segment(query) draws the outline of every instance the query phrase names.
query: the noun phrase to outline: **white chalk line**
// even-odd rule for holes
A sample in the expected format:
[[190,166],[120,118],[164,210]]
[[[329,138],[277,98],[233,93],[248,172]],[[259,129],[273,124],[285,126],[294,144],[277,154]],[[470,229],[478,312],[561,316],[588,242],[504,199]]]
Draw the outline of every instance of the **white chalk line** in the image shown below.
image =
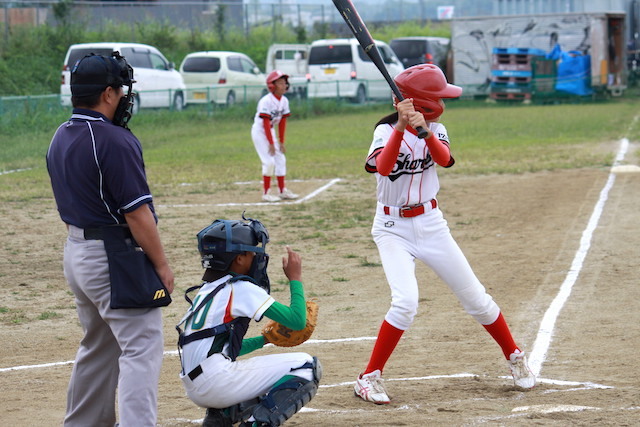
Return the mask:
[[[221,207],[244,206],[272,206],[293,205],[303,203],[315,197],[343,179],[339,178],[334,178],[324,185],[318,188],[307,195],[301,198],[291,201],[269,202],[235,203],[202,204],[159,204],[158,207],[165,208],[178,208],[201,207]],[[240,185],[244,183],[236,183]]]
[[25,171],[27,171],[32,169],[34,168],[22,168],[20,169],[11,170],[5,171],[0,171],[0,175],[2,175],[14,173]]
[[[593,234],[597,226],[607,200],[609,192],[615,182],[616,174],[612,171],[609,175],[608,179],[601,192],[585,230],[583,231],[579,246],[566,277],[560,288],[558,293],[543,316],[535,341],[529,356],[529,367],[535,375],[539,376],[553,337],[555,325],[560,312],[568,299],[582,269],[584,261],[590,248]],[[629,143],[628,139],[624,138],[620,141],[620,147],[615,159],[612,169],[621,163],[627,151]]]

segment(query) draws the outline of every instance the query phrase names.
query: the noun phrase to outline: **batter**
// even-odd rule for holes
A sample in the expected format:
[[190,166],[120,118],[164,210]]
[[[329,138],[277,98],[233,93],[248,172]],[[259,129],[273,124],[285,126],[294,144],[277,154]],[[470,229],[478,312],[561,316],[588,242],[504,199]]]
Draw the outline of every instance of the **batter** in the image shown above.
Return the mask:
[[[254,145],[262,164],[263,191],[262,200],[268,202],[275,202],[283,199],[294,199],[299,196],[287,189],[285,181],[286,171],[285,141],[286,121],[290,115],[289,102],[285,94],[289,87],[288,78],[289,76],[278,70],[274,70],[268,75],[266,80],[269,93],[259,100],[251,132]],[[279,195],[271,194],[271,178],[274,173],[277,179]],[[276,139],[275,127],[278,127],[278,138]]]
[[[516,344],[498,306],[475,275],[461,250],[453,238],[436,199],[440,187],[435,166],[450,167],[455,163],[449,148],[449,138],[446,127],[437,121],[444,110],[443,98],[455,98],[461,94],[462,88],[447,83],[445,76],[436,65],[422,64],[408,68],[394,79],[406,100],[394,102],[397,112],[382,119],[376,126],[365,166],[366,171],[375,175],[377,182],[377,208],[372,228],[372,236],[378,248],[385,274],[391,290],[391,305],[383,321],[367,367],[358,377],[354,389],[355,395],[369,402],[385,404],[390,401],[381,376],[385,365],[405,330],[410,327],[417,312],[419,299],[417,280],[415,274],[415,259],[422,261],[434,271],[457,297],[465,310],[484,327],[501,347],[517,387],[527,389],[535,387],[536,379],[528,367],[525,354]],[[419,139],[415,130],[420,126],[428,131],[427,138]]]

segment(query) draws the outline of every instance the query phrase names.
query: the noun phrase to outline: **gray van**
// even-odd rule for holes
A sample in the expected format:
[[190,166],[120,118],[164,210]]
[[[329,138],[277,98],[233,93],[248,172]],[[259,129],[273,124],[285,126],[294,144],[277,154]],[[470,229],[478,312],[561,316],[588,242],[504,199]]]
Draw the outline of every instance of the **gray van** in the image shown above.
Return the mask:
[[389,44],[391,48],[402,62],[405,68],[424,63],[434,64],[440,67],[446,75],[447,56],[449,49],[450,39],[442,37],[414,36],[416,37],[404,37],[392,39]]

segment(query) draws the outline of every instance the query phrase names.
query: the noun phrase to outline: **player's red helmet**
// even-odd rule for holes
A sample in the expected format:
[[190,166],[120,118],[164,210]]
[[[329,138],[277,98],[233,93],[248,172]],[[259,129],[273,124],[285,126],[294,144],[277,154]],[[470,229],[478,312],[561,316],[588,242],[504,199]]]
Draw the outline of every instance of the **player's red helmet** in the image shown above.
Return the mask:
[[275,88],[274,82],[279,79],[284,77],[287,85],[287,89],[289,88],[289,84],[288,80],[289,76],[283,73],[282,71],[278,70],[274,70],[267,76],[266,80],[267,86],[269,91],[272,92],[276,89]]
[[423,114],[428,121],[437,119],[443,113],[443,109],[440,104],[439,100],[443,98],[458,98],[462,92],[462,88],[448,83],[444,74],[440,68],[433,64],[419,64],[406,69],[399,74],[394,79],[400,91],[405,98],[413,98],[415,106],[421,109]]

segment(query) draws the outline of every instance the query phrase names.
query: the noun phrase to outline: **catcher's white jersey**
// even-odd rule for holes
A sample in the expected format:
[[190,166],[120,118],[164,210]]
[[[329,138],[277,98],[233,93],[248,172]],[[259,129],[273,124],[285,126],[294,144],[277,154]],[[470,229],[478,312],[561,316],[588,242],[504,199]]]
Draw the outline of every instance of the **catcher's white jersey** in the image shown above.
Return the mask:
[[290,114],[289,102],[286,96],[282,96],[279,100],[271,93],[269,93],[259,100],[253,126],[255,130],[261,130],[264,134],[264,128],[263,119],[267,116],[271,121],[271,123],[274,128],[280,123],[282,117],[289,116]]
[[[396,164],[388,177],[376,173],[377,185],[377,200],[384,205],[400,207],[425,203],[435,198],[439,190],[439,182],[434,162],[424,139],[420,139],[415,135],[405,130],[401,146]],[[386,144],[394,130],[393,126],[389,124],[381,124],[375,129],[372,143],[369,150],[366,165],[367,172],[373,173],[377,172],[376,165],[377,155]],[[450,143],[445,126],[440,123],[435,122],[429,124],[430,129],[439,139]]]
[[[275,301],[265,290],[250,282],[241,280],[227,285],[218,292],[215,297],[190,319],[185,326],[185,336],[200,330],[214,327],[239,317],[248,317],[258,321],[263,317],[264,313]],[[185,372],[189,372],[206,359],[214,338],[210,337],[186,344],[183,348],[183,361]],[[207,295],[232,276],[228,275],[214,282],[208,282],[203,285],[194,299],[192,307],[198,307],[200,301]],[[228,350],[228,343],[223,350],[224,355]]]

